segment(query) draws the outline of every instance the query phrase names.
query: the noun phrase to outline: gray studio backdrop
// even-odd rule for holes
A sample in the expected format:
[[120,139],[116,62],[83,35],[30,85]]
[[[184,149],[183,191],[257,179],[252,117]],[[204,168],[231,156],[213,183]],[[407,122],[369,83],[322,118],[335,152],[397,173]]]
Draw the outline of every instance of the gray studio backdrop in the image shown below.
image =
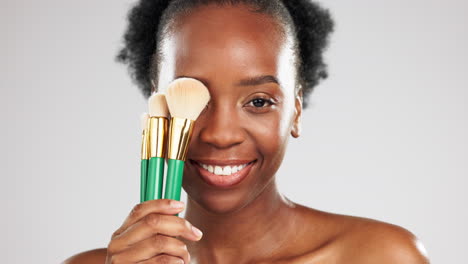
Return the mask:
[[[304,113],[302,138],[291,141],[287,156],[278,175],[281,189],[291,200],[322,210],[374,218],[403,226],[419,236],[426,246],[433,263],[464,263],[468,231],[467,194],[468,70],[468,2],[453,0],[396,0],[392,1],[372,0],[338,1],[329,0],[321,2],[331,10],[338,24],[326,57],[330,67],[330,78],[317,88],[313,95],[311,107]],[[146,102],[131,82],[124,67],[113,62],[113,57],[120,46],[127,10],[134,1],[126,0],[41,0],[2,0],[0,9],[1,137],[1,177],[2,229],[1,250],[3,263],[57,263],[77,252],[106,246],[113,231],[118,228],[139,197],[140,114],[146,110]],[[303,184],[293,186],[299,179]]]

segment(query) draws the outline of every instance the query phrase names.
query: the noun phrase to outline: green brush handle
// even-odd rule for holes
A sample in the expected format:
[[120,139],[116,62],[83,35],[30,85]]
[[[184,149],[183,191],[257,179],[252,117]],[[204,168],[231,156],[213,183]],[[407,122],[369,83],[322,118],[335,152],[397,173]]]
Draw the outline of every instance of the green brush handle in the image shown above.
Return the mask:
[[161,199],[162,197],[163,178],[164,174],[164,158],[154,157],[149,159],[148,173],[146,187],[146,193],[145,200],[148,201],[148,200]]
[[175,200],[180,201],[182,183],[183,177],[184,167],[185,161],[178,160],[172,159],[168,159],[168,168],[166,181],[166,185],[164,197],[166,199],[171,199]]
[[140,174],[141,172],[140,189],[140,203],[145,201],[146,193],[147,172],[148,170],[148,160],[146,159],[142,159],[141,162],[141,167]]

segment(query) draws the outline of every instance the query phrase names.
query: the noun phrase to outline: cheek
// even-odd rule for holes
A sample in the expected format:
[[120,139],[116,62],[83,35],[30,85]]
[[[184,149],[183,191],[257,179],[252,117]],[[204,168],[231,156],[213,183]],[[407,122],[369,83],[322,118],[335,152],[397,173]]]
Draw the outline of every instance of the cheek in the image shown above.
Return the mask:
[[259,154],[263,159],[263,163],[267,165],[267,170],[273,169],[276,171],[280,164],[284,155],[286,145],[289,133],[289,128],[291,123],[288,116],[278,110],[277,111],[264,115],[257,116],[249,118],[245,123],[251,127],[250,129],[246,129],[251,135],[255,142],[256,147]]

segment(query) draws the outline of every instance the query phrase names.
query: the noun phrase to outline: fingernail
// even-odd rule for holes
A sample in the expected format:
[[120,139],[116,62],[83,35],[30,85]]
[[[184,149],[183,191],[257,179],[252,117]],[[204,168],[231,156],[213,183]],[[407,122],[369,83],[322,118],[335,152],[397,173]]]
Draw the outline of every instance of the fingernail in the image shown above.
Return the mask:
[[174,200],[170,202],[170,207],[179,209],[184,207],[184,203],[179,201],[174,201]]
[[192,231],[197,237],[201,237],[203,234],[200,230],[193,226],[192,227]]

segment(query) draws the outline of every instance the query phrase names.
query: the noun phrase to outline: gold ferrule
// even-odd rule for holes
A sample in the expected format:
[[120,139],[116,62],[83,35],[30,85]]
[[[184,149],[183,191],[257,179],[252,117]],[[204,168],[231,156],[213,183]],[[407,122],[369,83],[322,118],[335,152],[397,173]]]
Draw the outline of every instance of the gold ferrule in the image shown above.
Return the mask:
[[150,154],[150,158],[155,157],[165,158],[166,150],[166,141],[168,129],[168,119],[164,117],[150,117],[149,122],[149,138]]
[[188,119],[173,117],[171,121],[169,133],[168,154],[168,158],[172,159],[185,161],[187,155],[188,145],[190,141],[194,123],[195,121]]
[[141,159],[148,159],[149,157],[148,138],[149,140],[148,130],[149,129],[145,128],[142,133],[142,140],[141,155]]

